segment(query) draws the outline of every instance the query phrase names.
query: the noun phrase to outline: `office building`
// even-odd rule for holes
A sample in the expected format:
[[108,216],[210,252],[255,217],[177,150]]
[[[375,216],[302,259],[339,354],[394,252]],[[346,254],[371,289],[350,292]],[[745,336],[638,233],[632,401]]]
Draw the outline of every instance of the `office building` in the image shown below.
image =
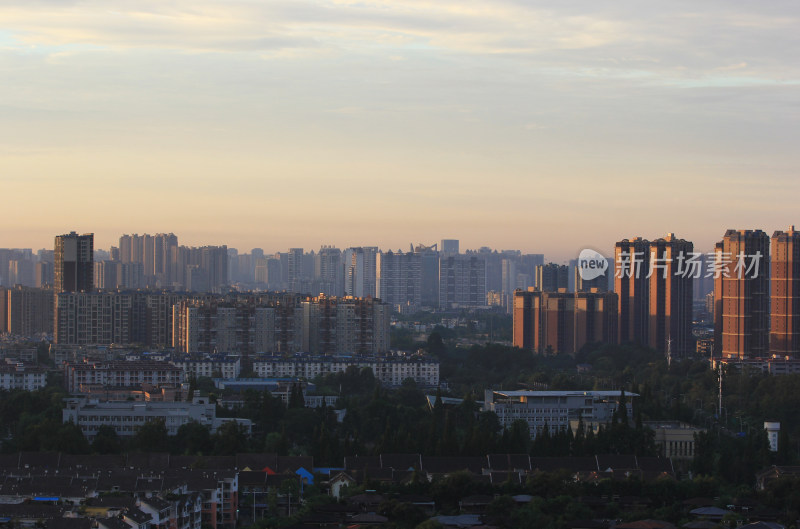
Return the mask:
[[654,440],[656,449],[660,456],[678,460],[691,461],[695,456],[695,448],[697,436],[706,430],[678,421],[645,421],[644,426],[654,432]]
[[793,226],[786,231],[777,231],[772,235],[770,261],[771,272],[770,299],[770,337],[769,352],[774,356],[800,358],[800,234]]
[[75,231],[68,234],[55,237],[54,262],[54,280],[55,292],[90,292],[94,289],[93,271],[93,256],[94,252],[93,243],[93,234],[78,235]]
[[769,351],[769,280],[770,268],[769,237],[761,230],[731,230],[726,232],[722,241],[718,242],[715,248],[715,356],[744,358],[768,356]]
[[[570,427],[574,432],[582,421],[585,428],[596,432],[602,426],[610,424],[620,404],[622,393],[618,391],[503,391],[485,390],[483,411],[495,413],[504,428],[510,428],[514,421],[521,420],[527,422],[531,438],[536,438],[547,426],[551,434],[565,431]],[[625,397],[628,401],[626,405],[627,422],[632,422],[634,410],[630,400],[639,396],[633,393],[625,393]]]

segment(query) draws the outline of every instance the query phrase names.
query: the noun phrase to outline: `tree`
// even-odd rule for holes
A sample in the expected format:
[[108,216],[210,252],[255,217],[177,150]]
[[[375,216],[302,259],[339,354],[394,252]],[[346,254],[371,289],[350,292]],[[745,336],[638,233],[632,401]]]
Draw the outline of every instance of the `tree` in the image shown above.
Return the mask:
[[192,402],[194,395],[195,391],[198,389],[198,385],[197,378],[194,373],[191,373],[189,377],[189,387],[185,399],[186,402]]
[[214,453],[217,455],[234,455],[237,453],[247,451],[248,437],[246,427],[237,421],[232,420],[226,422],[220,426],[214,436]]
[[417,525],[414,529],[441,529],[444,527],[437,519],[431,518]]
[[93,452],[99,454],[116,454],[122,452],[122,447],[121,442],[114,428],[110,425],[101,425],[98,429],[91,447]]
[[213,446],[209,429],[205,426],[196,421],[191,421],[180,426],[173,440],[173,452],[188,455],[202,455],[211,453]]
[[62,425],[57,431],[55,436],[42,444],[42,449],[60,451],[72,454],[87,454],[90,450],[89,444],[79,427],[70,421]]
[[164,418],[157,418],[146,422],[138,428],[133,437],[132,442],[133,448],[142,452],[164,452],[168,450],[169,444],[169,440]]
[[429,336],[427,342],[427,346],[428,352],[432,354],[439,355],[447,351],[442,337],[440,333],[435,329]]
[[299,383],[292,383],[291,390],[289,398],[288,407],[290,409],[305,408],[305,400],[302,388],[301,388]]

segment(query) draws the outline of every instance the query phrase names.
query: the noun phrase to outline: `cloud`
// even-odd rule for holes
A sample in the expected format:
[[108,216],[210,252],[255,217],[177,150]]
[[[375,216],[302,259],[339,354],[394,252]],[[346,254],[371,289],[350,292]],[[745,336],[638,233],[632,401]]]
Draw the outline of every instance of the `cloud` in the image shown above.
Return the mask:
[[508,0],[465,1],[381,0],[273,0],[268,2],[192,0],[138,0],[62,2],[40,1],[0,6],[0,16],[6,32],[22,50],[90,46],[118,50],[162,50],[183,53],[256,53],[267,59],[300,59],[317,56],[375,55],[390,60],[411,55],[446,58],[450,53],[489,60],[515,59],[540,69],[591,71],[593,76],[654,75],[671,81],[705,77],[709,71],[722,71],[738,64],[746,77],[774,80],[800,79],[794,52],[800,43],[798,15],[784,3],[774,5],[680,2],[660,3],[622,2],[610,4],[574,1],[558,5]]

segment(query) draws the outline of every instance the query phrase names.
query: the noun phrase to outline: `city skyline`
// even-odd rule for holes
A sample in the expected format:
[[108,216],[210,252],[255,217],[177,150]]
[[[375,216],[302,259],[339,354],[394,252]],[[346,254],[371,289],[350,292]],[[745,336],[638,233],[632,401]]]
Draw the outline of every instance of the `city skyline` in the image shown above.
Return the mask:
[[460,238],[463,248],[518,248],[566,259],[584,247],[610,249],[620,236],[680,234],[708,252],[725,229],[751,227],[777,231],[794,223],[798,157],[793,141],[798,135],[798,14],[793,4],[667,3],[652,4],[572,2],[555,6],[513,2],[318,2],[168,2],[70,3],[46,1],[0,7],[0,64],[10,81],[0,86],[4,109],[0,161],[6,218],[0,247],[51,247],[53,233],[95,232],[97,248],[107,248],[120,233],[172,231],[190,245],[225,244],[238,249],[376,245],[394,250],[447,237]]
[[[49,237],[50,242],[59,233],[75,232],[79,234],[93,234],[95,242],[94,247],[95,251],[108,251],[113,247],[119,248],[120,238],[129,235],[149,235],[166,234],[178,236],[181,246],[200,248],[206,246],[226,246],[230,249],[234,249],[240,254],[248,254],[255,249],[260,249],[268,256],[301,248],[305,253],[318,252],[325,248],[336,248],[341,250],[364,247],[375,247],[381,252],[409,252],[411,243],[415,248],[418,244],[429,245],[440,245],[445,238],[441,237],[426,241],[407,238],[405,244],[401,243],[396,246],[388,246],[372,241],[349,244],[337,244],[327,241],[320,241],[308,246],[293,244],[283,247],[260,245],[238,247],[227,242],[224,238],[212,240],[202,238],[189,240],[181,233],[168,230],[132,231],[112,235],[98,236],[98,231],[76,229],[71,226],[64,226],[61,231],[55,230]],[[673,234],[675,230],[668,230],[662,233],[639,232],[626,230],[603,237],[613,241],[605,245],[591,244],[575,247],[574,252],[561,254],[543,251],[540,247],[526,247],[523,240],[512,241],[510,247],[501,247],[484,244],[473,246],[465,244],[464,240],[449,235],[449,238],[460,242],[460,253],[476,251],[483,247],[499,252],[508,251],[518,251],[522,254],[543,254],[546,262],[565,264],[577,258],[581,250],[586,249],[596,250],[608,258],[614,258],[614,246],[620,239],[641,237],[655,239]],[[715,236],[710,237],[710,243],[700,242],[684,232],[678,233],[681,237],[694,243],[695,252],[713,255],[715,246],[727,229],[760,229],[770,235],[774,233],[794,229],[796,222],[790,222],[785,226],[766,227],[762,225],[748,226],[735,225],[720,229]],[[2,234],[0,238],[0,248],[17,249],[30,249],[35,253],[40,250],[52,250],[54,246],[52,242],[39,246],[22,240],[20,245],[3,244],[7,234]]]

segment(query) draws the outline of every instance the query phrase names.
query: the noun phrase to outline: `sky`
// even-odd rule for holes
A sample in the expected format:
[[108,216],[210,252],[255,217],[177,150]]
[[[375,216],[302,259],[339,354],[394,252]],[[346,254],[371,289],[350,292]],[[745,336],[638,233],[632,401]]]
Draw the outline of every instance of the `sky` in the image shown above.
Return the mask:
[[461,239],[461,249],[484,247],[541,253],[561,261],[588,247],[609,253],[615,240],[636,236],[655,238],[672,231],[706,251],[729,229],[762,229],[769,233],[799,222],[800,156],[800,7],[796,2],[658,1],[364,0],[360,1],[209,0],[30,0],[0,3],[0,199],[3,213],[0,247],[52,248],[54,235],[71,231],[95,233],[95,248],[109,248],[124,233],[174,232],[182,245],[226,244],[244,251],[369,245],[394,250],[447,238]]

